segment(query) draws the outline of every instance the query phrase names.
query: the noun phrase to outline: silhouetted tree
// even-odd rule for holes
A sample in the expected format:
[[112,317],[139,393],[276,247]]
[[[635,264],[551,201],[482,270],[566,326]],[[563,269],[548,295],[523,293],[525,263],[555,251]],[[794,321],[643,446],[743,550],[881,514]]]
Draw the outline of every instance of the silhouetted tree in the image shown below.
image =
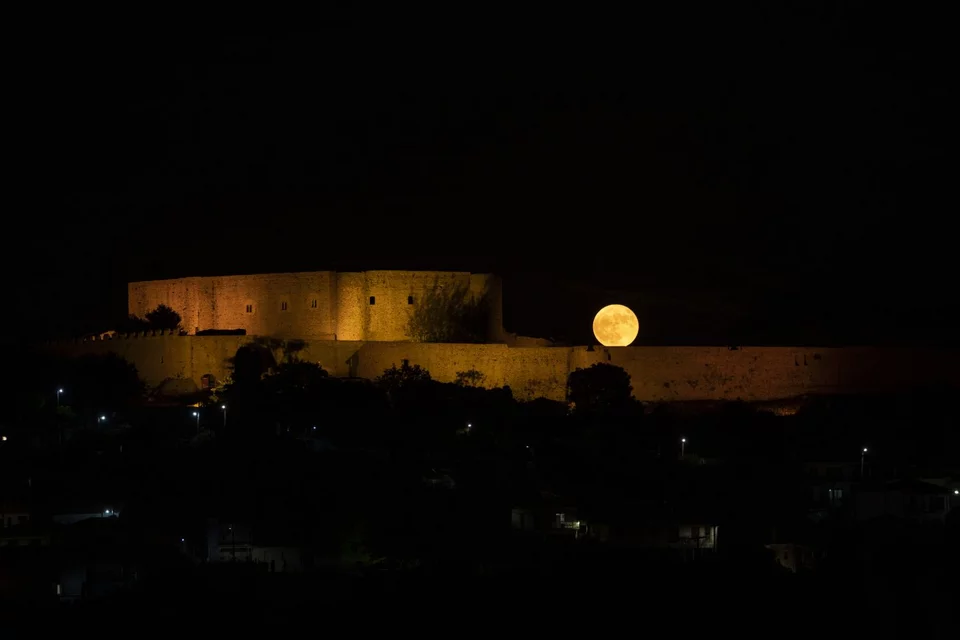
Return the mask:
[[160,304],[153,310],[147,313],[145,319],[133,314],[128,315],[126,319],[117,324],[117,330],[122,333],[135,333],[147,331],[172,330],[181,330],[181,318],[179,314],[167,305]]
[[632,397],[632,388],[629,374],[620,367],[605,363],[597,363],[587,368],[578,368],[569,375],[567,385],[568,399],[573,405],[574,412],[578,414],[608,415],[625,413],[636,409],[636,402]]
[[124,333],[138,333],[150,330],[151,328],[150,323],[145,319],[130,313],[125,320],[118,324],[117,331]]
[[233,383],[242,387],[254,386],[269,371],[276,366],[276,361],[272,351],[266,347],[255,343],[245,345],[239,348],[231,361]]
[[431,381],[431,376],[429,371],[417,365],[410,365],[409,360],[404,359],[399,369],[395,364],[383,372],[376,380],[376,384],[388,392]]
[[136,366],[112,352],[102,355],[86,355],[67,362],[68,373],[63,384],[71,389],[71,404],[78,408],[97,411],[107,411],[123,409],[136,405],[143,399],[145,392],[145,383],[139,378]]
[[175,311],[167,305],[161,304],[146,314],[146,319],[152,330],[179,330],[181,327],[181,316]]
[[487,321],[489,304],[486,296],[472,297],[467,287],[463,285],[453,285],[443,286],[436,279],[434,285],[419,302],[412,312],[408,322],[408,333],[415,340],[422,342],[451,342],[474,343],[484,342],[487,337]]
[[285,362],[277,367],[276,373],[265,377],[265,381],[269,382],[269,387],[281,393],[287,393],[295,389],[304,391],[308,393],[328,378],[329,374],[319,364],[303,361],[295,361],[293,362]]
[[319,364],[302,361],[282,363],[271,373],[264,376],[261,382],[262,390],[266,397],[268,406],[273,417],[278,418],[283,425],[296,427],[298,431],[308,425],[322,420],[328,408],[327,403],[323,401],[329,375]]
[[471,370],[459,371],[456,374],[455,383],[460,386],[482,387],[486,377],[483,373],[475,369],[469,369]]

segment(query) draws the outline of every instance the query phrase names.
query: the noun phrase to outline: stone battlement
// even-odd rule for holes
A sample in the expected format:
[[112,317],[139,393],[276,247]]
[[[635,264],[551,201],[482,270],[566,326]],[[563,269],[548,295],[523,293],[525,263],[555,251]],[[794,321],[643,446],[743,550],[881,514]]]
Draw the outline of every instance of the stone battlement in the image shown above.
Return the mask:
[[74,338],[67,338],[44,341],[44,345],[50,347],[73,345],[88,343],[106,342],[141,339],[158,338],[163,337],[168,338],[173,337],[182,338],[191,337],[187,334],[177,330],[152,330],[150,331],[122,333],[118,332],[106,332],[102,334],[97,334]]

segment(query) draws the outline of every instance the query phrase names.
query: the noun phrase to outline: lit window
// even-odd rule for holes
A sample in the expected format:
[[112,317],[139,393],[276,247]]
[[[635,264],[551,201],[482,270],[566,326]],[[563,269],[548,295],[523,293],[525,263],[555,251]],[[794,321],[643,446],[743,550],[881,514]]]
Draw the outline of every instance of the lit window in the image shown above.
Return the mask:
[[410,305],[414,304],[414,298],[411,294],[409,297],[408,295],[407,301],[408,305]]
[[284,301],[285,302],[281,302],[281,311],[286,311],[288,307],[288,303]]
[[371,305],[375,305],[375,296],[370,296],[369,299],[369,304]]
[[253,305],[251,304],[247,304],[246,307],[246,313],[252,313],[253,309]]

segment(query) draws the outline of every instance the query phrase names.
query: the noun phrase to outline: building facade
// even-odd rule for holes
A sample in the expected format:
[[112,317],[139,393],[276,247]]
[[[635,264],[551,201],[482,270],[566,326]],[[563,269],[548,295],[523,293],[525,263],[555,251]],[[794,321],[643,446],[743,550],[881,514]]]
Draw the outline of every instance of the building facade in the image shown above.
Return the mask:
[[243,329],[249,335],[315,340],[402,341],[410,340],[407,327],[411,315],[430,291],[463,289],[472,300],[486,295],[489,309],[488,333],[492,342],[502,337],[502,300],[500,279],[493,275],[462,272],[409,271],[379,271],[347,272],[319,271],[310,272],[186,278],[128,283],[128,313],[142,317],[162,303],[180,314],[183,327],[190,335],[208,329],[226,330]]

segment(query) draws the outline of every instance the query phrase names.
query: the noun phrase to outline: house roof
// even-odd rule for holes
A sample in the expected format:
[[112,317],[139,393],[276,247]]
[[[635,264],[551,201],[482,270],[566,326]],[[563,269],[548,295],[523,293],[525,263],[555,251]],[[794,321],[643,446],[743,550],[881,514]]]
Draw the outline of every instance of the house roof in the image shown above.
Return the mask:
[[950,489],[934,484],[920,480],[910,479],[900,480],[885,483],[869,484],[861,487],[861,491],[872,492],[880,492],[899,491],[918,494],[939,495],[947,495],[953,492]]

